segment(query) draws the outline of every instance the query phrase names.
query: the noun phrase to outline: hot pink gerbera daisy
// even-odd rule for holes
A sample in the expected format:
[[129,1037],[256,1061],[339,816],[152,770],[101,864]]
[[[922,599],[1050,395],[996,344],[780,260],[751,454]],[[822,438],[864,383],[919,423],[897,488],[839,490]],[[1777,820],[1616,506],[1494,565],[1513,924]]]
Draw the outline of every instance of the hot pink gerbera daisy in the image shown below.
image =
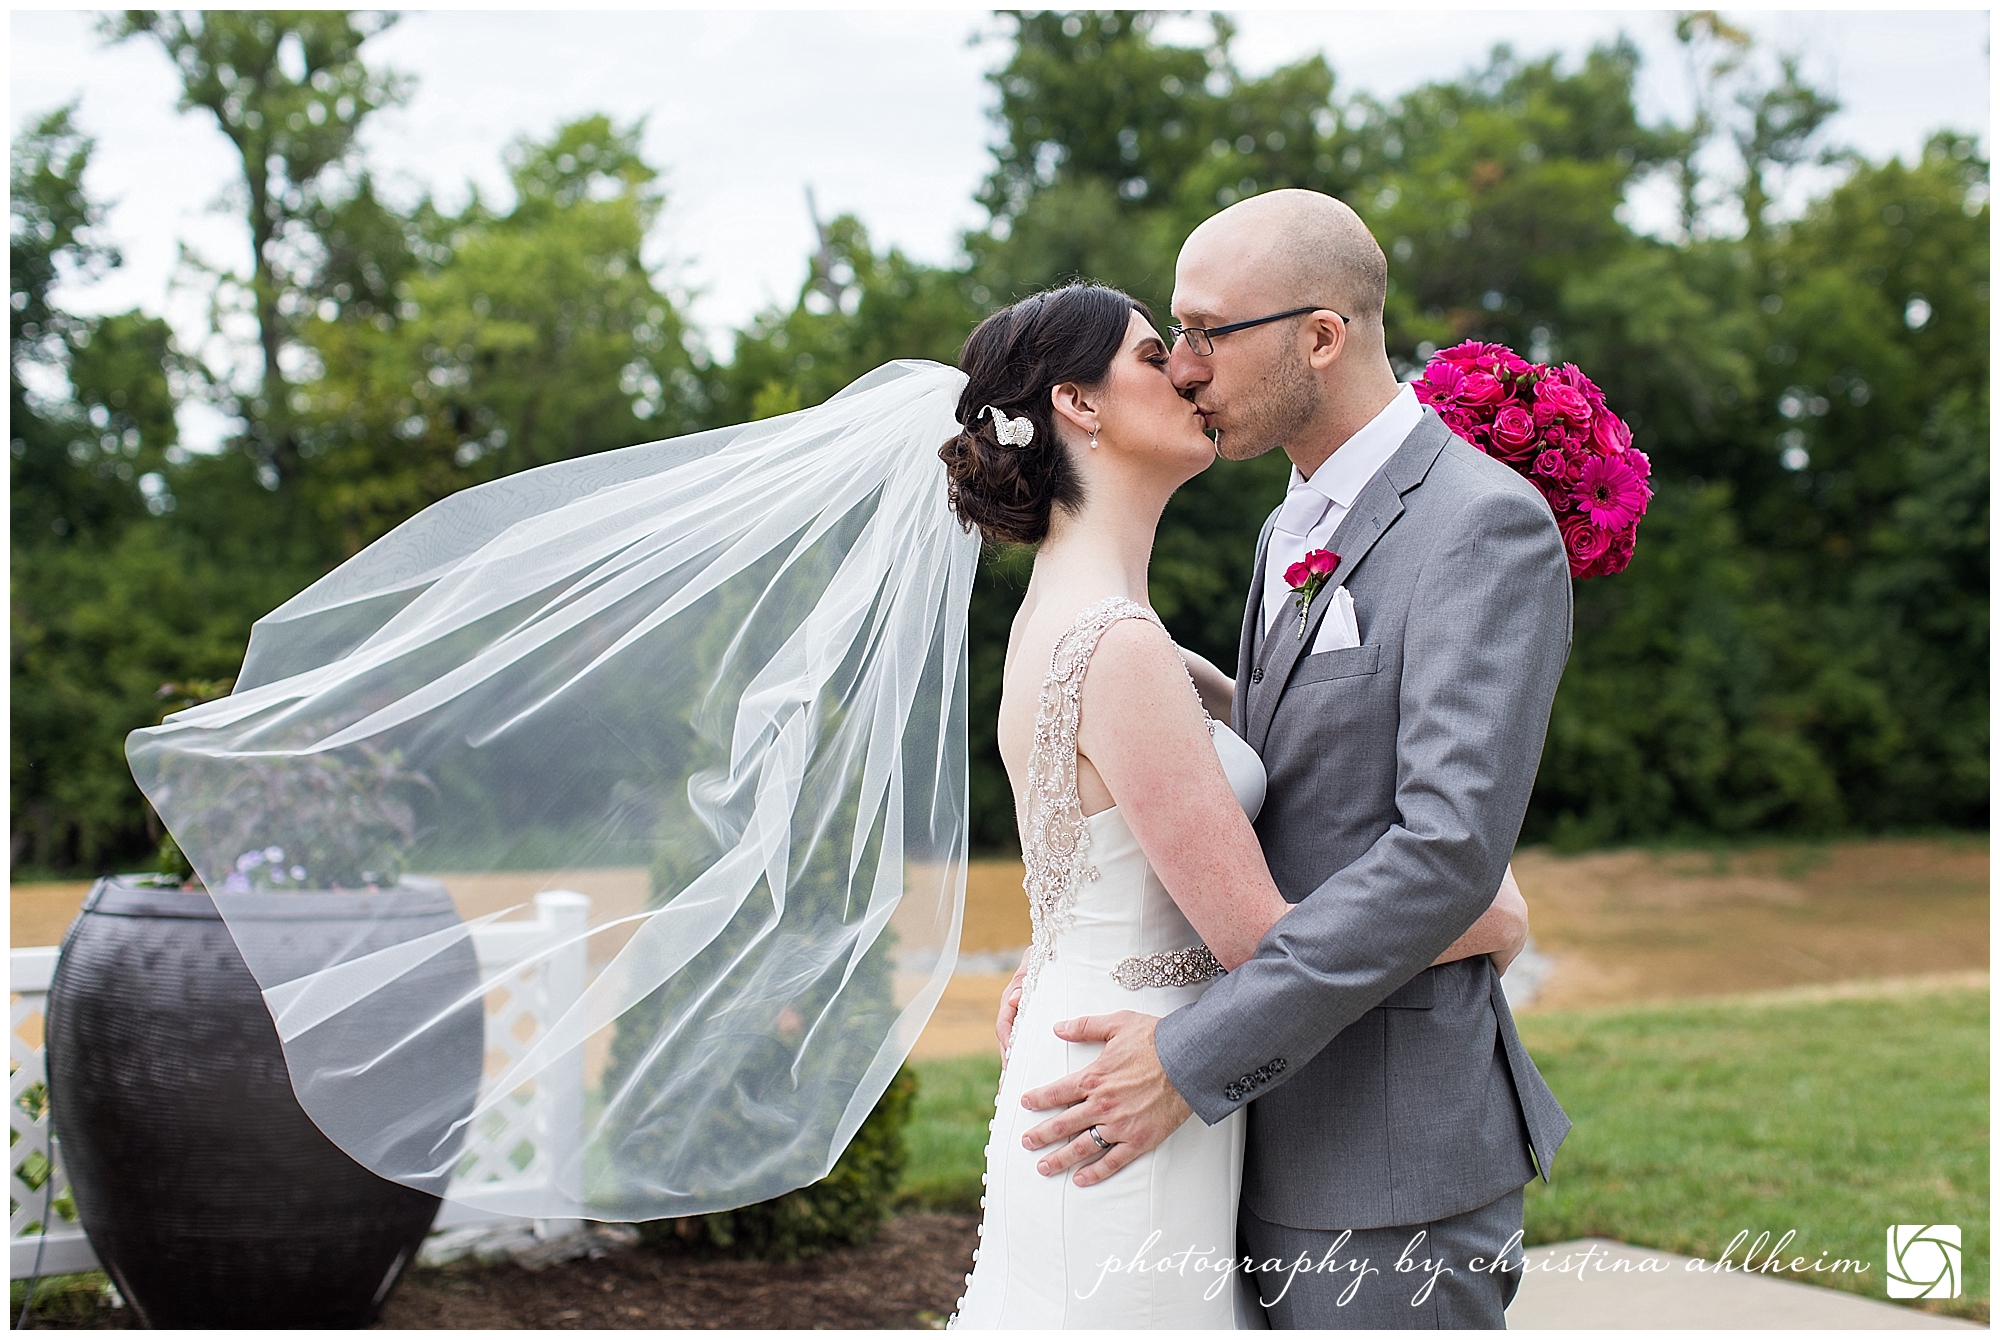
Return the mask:
[[1646,508],[1648,491],[1642,476],[1631,464],[1617,456],[1592,456],[1585,464],[1573,490],[1575,502],[1593,524],[1608,531],[1617,532],[1635,524]]

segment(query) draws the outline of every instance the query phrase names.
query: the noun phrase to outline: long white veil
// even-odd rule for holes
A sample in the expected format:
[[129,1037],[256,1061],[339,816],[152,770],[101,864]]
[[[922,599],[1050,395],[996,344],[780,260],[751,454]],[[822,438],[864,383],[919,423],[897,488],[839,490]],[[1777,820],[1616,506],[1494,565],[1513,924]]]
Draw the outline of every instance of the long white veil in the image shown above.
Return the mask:
[[[639,1220],[717,1211],[772,1197],[823,1177],[906,1057],[953,968],[962,916],[966,838],[966,612],[979,549],[949,512],[939,446],[953,434],[963,374],[935,363],[896,362],[802,413],[545,466],[455,494],[414,517],[256,624],[236,691],[130,735],[133,773],[215,900],[274,1014],[297,1096],[328,1136],[374,1172],[478,1207],[523,1216]],[[547,1137],[525,1154],[542,1177],[465,1177],[466,1135],[521,1108],[562,1086],[581,1137]],[[489,1006],[560,963],[585,967],[574,1001],[512,1052],[477,1025]],[[588,926],[525,921],[524,902],[540,888],[597,888]],[[305,935],[292,912],[326,904],[331,889],[366,926]],[[532,941],[498,967],[468,952],[476,927],[509,927]],[[442,883],[466,921],[409,914]]]

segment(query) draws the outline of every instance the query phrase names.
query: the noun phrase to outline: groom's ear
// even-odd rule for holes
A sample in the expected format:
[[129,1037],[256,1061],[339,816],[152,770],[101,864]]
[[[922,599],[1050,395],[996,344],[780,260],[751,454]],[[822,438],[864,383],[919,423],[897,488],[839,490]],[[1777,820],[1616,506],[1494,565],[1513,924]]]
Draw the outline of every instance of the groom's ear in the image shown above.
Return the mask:
[[1304,325],[1307,361],[1311,367],[1323,371],[1337,362],[1344,350],[1349,338],[1346,324],[1331,312],[1317,312],[1310,315]]

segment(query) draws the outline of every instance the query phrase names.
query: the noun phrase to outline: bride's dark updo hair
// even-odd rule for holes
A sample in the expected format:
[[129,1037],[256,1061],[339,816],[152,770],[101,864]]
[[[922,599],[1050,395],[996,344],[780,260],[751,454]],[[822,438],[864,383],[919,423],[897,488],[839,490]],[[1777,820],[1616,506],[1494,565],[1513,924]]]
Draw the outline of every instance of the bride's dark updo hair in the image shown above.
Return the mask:
[[[986,318],[967,339],[958,366],[969,377],[956,411],[962,430],[939,449],[949,480],[951,505],[967,531],[976,527],[988,543],[1036,544],[1047,536],[1054,507],[1073,511],[1084,501],[1081,480],[1057,433],[1050,391],[1059,384],[1097,385],[1106,377],[1135,311],[1152,322],[1147,306],[1108,286],[1079,282],[1029,297]],[[1002,445],[988,404],[1015,419],[1026,418],[1035,429],[1027,446]]]

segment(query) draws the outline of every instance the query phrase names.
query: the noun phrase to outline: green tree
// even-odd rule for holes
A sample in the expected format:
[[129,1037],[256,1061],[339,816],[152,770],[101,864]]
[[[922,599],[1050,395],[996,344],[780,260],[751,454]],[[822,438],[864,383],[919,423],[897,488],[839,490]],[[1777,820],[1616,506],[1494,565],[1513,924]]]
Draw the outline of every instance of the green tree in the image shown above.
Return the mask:
[[455,489],[552,461],[678,434],[702,424],[709,395],[677,309],[642,261],[641,247],[662,203],[654,171],[639,155],[640,130],[595,115],[564,125],[547,142],[519,141],[507,153],[515,206],[500,214],[476,196],[458,215],[442,215],[427,199],[393,222],[385,213],[351,211],[355,233],[337,232],[354,275],[323,297],[298,334],[315,355],[315,375],[296,390],[305,505],[345,556]]
[[1242,75],[1229,52],[1234,30],[1223,16],[1210,16],[1210,38],[1200,47],[1177,47],[1155,39],[1160,14],[1128,11],[1046,12],[1006,14],[1014,27],[1012,56],[991,78],[998,91],[996,163],[978,198],[991,216],[988,226],[966,238],[975,280],[996,305],[1078,275],[1113,284],[1150,303],[1164,316],[1178,247],[1188,231],[1216,208],[1260,190],[1293,185],[1341,194],[1352,179],[1351,137],[1330,100],[1334,76],[1317,55],[1256,80]]
[[315,228],[350,196],[350,174],[358,129],[369,114],[406,96],[408,81],[370,68],[359,55],[362,44],[394,22],[394,15],[330,11],[128,11],[106,22],[104,31],[116,41],[144,34],[156,41],[180,73],[182,111],[206,110],[239,153],[252,256],[250,275],[219,274],[218,304],[240,294],[257,326],[259,358],[248,400],[239,407],[248,425],[244,445],[260,461],[268,488],[298,467],[298,445],[291,430],[286,365],[298,320],[310,306],[302,299],[327,251]]
[[[42,547],[69,537],[107,534],[147,512],[146,500],[161,497],[159,471],[177,438],[167,374],[174,361],[164,323],[133,312],[99,319],[76,317],[55,306],[51,293],[60,282],[88,283],[122,263],[117,250],[102,239],[102,207],[86,198],[81,181],[94,144],[74,125],[72,106],[40,117],[13,145],[10,175],[10,471],[12,528],[16,546]],[[137,482],[151,473],[145,493]]]
[[1784,555],[1783,585],[1815,608],[1848,681],[1845,710],[1830,709],[1809,728],[1839,777],[1850,820],[1864,824],[1984,823],[1986,808],[1986,442],[1989,347],[1988,168],[1968,135],[1935,136],[1917,163],[1856,164],[1848,181],[1772,239],[1760,308],[1770,313],[1761,384],[1742,425],[1764,485],[1745,521],[1751,537]]
[[[124,764],[124,735],[159,718],[158,686],[172,679],[228,679],[236,671],[251,616],[284,598],[285,546],[260,533],[258,505],[266,501],[242,459],[188,460],[177,443],[171,373],[182,368],[163,321],[135,312],[88,319],[65,312],[52,299],[58,281],[88,282],[119,263],[100,237],[102,209],[82,189],[92,147],[66,107],[37,121],[11,147],[10,679],[12,863],[41,871],[95,870],[140,859],[160,835]],[[189,539],[206,531],[233,539],[206,556]],[[218,496],[217,484],[236,488],[234,500]]]
[[1633,103],[1638,53],[1623,41],[1591,51],[1577,72],[1562,74],[1556,58],[1522,64],[1503,46],[1485,69],[1455,83],[1423,87],[1381,107],[1362,101],[1355,110],[1361,153],[1352,202],[1382,242],[1390,260],[1392,287],[1387,314],[1392,357],[1414,372],[1435,349],[1470,338],[1509,344],[1537,362],[1556,356],[1563,346],[1563,286],[1630,255],[1636,241],[1619,217],[1625,194],[1638,179],[1670,162],[1679,144],[1674,131],[1640,126]]
[[[60,116],[15,145],[12,423],[17,804],[42,805],[38,863],[132,848],[143,816],[107,741],[141,719],[159,680],[227,675],[252,617],[425,504],[468,484],[566,456],[809,406],[891,357],[952,359],[980,315],[1078,274],[1121,285],[1165,314],[1176,247],[1201,218],[1247,194],[1288,185],[1329,191],[1356,205],[1389,251],[1391,354],[1412,374],[1439,345],[1475,337],[1587,368],[1632,425],[1660,490],[1628,573],[1578,586],[1576,640],[1527,834],[1593,843],[1673,833],[1982,823],[1987,805],[1988,167],[1970,136],[1942,134],[1914,161],[1871,162],[1825,145],[1832,100],[1710,11],[1678,24],[1698,98],[1685,124],[1645,124],[1635,110],[1636,48],[1613,41],[1573,65],[1496,50],[1482,68],[1383,100],[1343,93],[1318,57],[1254,78],[1237,68],[1225,19],[1185,46],[1164,41],[1153,13],[1052,11],[1006,15],[1012,47],[998,72],[994,169],[977,197],[989,215],[955,264],[932,267],[874,247],[857,218],[824,224],[797,301],[757,316],[721,364],[693,349],[669,294],[639,259],[660,198],[633,129],[589,117],[511,151],[512,207],[386,202],[354,147],[354,126],[403,88],[358,55],[378,21],[332,15],[125,15],[116,31],[149,34],[177,59],[189,108],[207,108],[241,151],[257,269],[228,285],[260,319],[255,375],[234,401],[250,421],[245,452],[187,461],[173,440],[173,386],[199,386],[157,323],[135,314],[85,322],[48,301],[58,277],[85,278],[114,262],[79,186],[88,143]],[[1151,597],[1180,641],[1227,664],[1233,654],[1256,530],[1282,489],[1286,463],[1277,454],[1207,470],[1174,498],[1158,532]],[[972,605],[973,841],[987,851],[1013,845],[1013,801],[992,737],[1003,650],[1030,556],[1002,550],[984,562]],[[1673,236],[1635,235],[1621,207],[1649,178],[1672,181],[1682,202]],[[1842,179],[1795,218],[1772,205],[1795,166],[1839,165]],[[22,769],[73,744],[82,752],[62,798]]]

